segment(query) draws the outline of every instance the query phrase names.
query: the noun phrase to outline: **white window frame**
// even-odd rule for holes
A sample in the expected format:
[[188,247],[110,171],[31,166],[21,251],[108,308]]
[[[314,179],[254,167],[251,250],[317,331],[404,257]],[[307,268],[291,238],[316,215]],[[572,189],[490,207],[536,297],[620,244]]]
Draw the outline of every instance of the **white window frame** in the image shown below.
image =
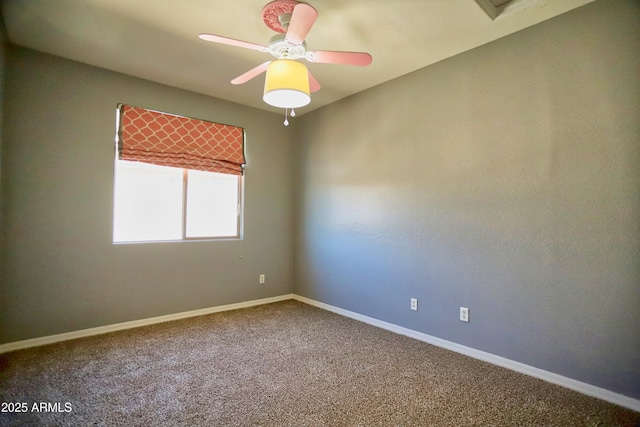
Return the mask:
[[123,161],[118,159],[117,148],[114,166],[114,200],[113,223],[113,244],[119,244],[142,243],[161,243],[172,242],[195,241],[243,240],[243,234],[244,188],[244,175],[232,175],[238,179],[237,214],[236,235],[212,236],[192,237],[186,236],[187,220],[188,177],[189,169],[182,169],[182,198],[181,239],[171,239],[157,240],[153,239],[141,240],[115,240],[116,209],[115,208],[116,192],[117,190],[116,185],[117,163]]

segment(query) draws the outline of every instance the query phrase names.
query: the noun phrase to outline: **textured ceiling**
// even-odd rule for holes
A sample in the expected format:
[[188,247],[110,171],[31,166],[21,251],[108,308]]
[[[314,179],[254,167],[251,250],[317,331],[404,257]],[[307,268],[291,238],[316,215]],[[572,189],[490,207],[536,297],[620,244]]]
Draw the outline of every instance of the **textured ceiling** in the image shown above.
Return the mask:
[[[19,45],[134,76],[270,111],[279,111],[262,102],[263,76],[240,86],[231,85],[230,80],[272,57],[266,53],[208,42],[198,39],[199,33],[211,33],[264,45],[274,33],[262,22],[261,11],[267,0],[3,0],[0,7],[10,42]],[[474,0],[308,0],[320,15],[306,39],[309,50],[337,50],[370,52],[374,59],[368,67],[307,63],[308,67],[323,88],[312,96],[311,104],[298,112],[304,113],[520,30],[585,4],[594,0],[512,0],[493,21]]]

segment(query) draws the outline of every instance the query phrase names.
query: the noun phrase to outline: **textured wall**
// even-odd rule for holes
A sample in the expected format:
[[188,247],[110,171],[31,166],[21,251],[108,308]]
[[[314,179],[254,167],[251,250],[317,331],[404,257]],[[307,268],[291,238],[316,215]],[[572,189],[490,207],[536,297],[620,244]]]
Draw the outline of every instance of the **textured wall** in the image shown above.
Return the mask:
[[[297,201],[296,293],[311,298],[631,396],[640,399],[640,115],[640,2],[614,0],[597,2],[505,38],[382,85],[301,117]],[[457,320],[460,305],[471,309],[471,323]],[[419,312],[409,311],[409,297],[419,297]]]
[[[0,255],[2,254],[4,236],[3,229],[3,188],[2,186],[3,166],[4,120],[4,101],[6,69],[7,69],[6,59],[8,44],[6,33],[3,20],[0,18]],[[3,264],[0,256],[0,278],[2,278],[3,270]],[[3,311],[3,303],[0,299],[0,311]],[[0,289],[2,283],[0,280]]]
[[[4,165],[5,272],[0,289],[0,342],[7,342],[290,293],[293,288],[293,210],[291,137],[277,115],[144,81],[25,49],[11,48],[6,99]],[[245,241],[227,241],[112,245],[113,166],[116,104],[120,102],[240,126],[247,131],[247,173],[245,183]],[[266,273],[267,284],[258,285],[259,273]]]

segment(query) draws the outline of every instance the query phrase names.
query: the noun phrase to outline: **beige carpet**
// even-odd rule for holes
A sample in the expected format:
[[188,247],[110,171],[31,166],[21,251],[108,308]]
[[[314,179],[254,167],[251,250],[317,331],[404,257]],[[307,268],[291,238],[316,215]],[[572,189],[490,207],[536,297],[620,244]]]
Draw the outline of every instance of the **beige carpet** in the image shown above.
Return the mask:
[[[0,402],[26,402],[29,412],[17,414],[0,413],[0,425],[211,426],[640,426],[640,414],[569,390],[294,301],[278,303],[199,317],[9,353],[0,356]],[[45,402],[43,409],[59,412],[32,412],[34,402]]]

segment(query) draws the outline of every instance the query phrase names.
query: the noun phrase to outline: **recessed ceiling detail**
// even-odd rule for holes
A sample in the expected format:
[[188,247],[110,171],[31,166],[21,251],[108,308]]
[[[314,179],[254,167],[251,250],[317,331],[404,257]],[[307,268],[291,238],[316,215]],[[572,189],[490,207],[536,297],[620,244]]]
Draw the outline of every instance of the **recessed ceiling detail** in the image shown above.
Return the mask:
[[504,13],[529,4],[535,3],[536,0],[475,0],[476,2],[487,14],[493,20]]

